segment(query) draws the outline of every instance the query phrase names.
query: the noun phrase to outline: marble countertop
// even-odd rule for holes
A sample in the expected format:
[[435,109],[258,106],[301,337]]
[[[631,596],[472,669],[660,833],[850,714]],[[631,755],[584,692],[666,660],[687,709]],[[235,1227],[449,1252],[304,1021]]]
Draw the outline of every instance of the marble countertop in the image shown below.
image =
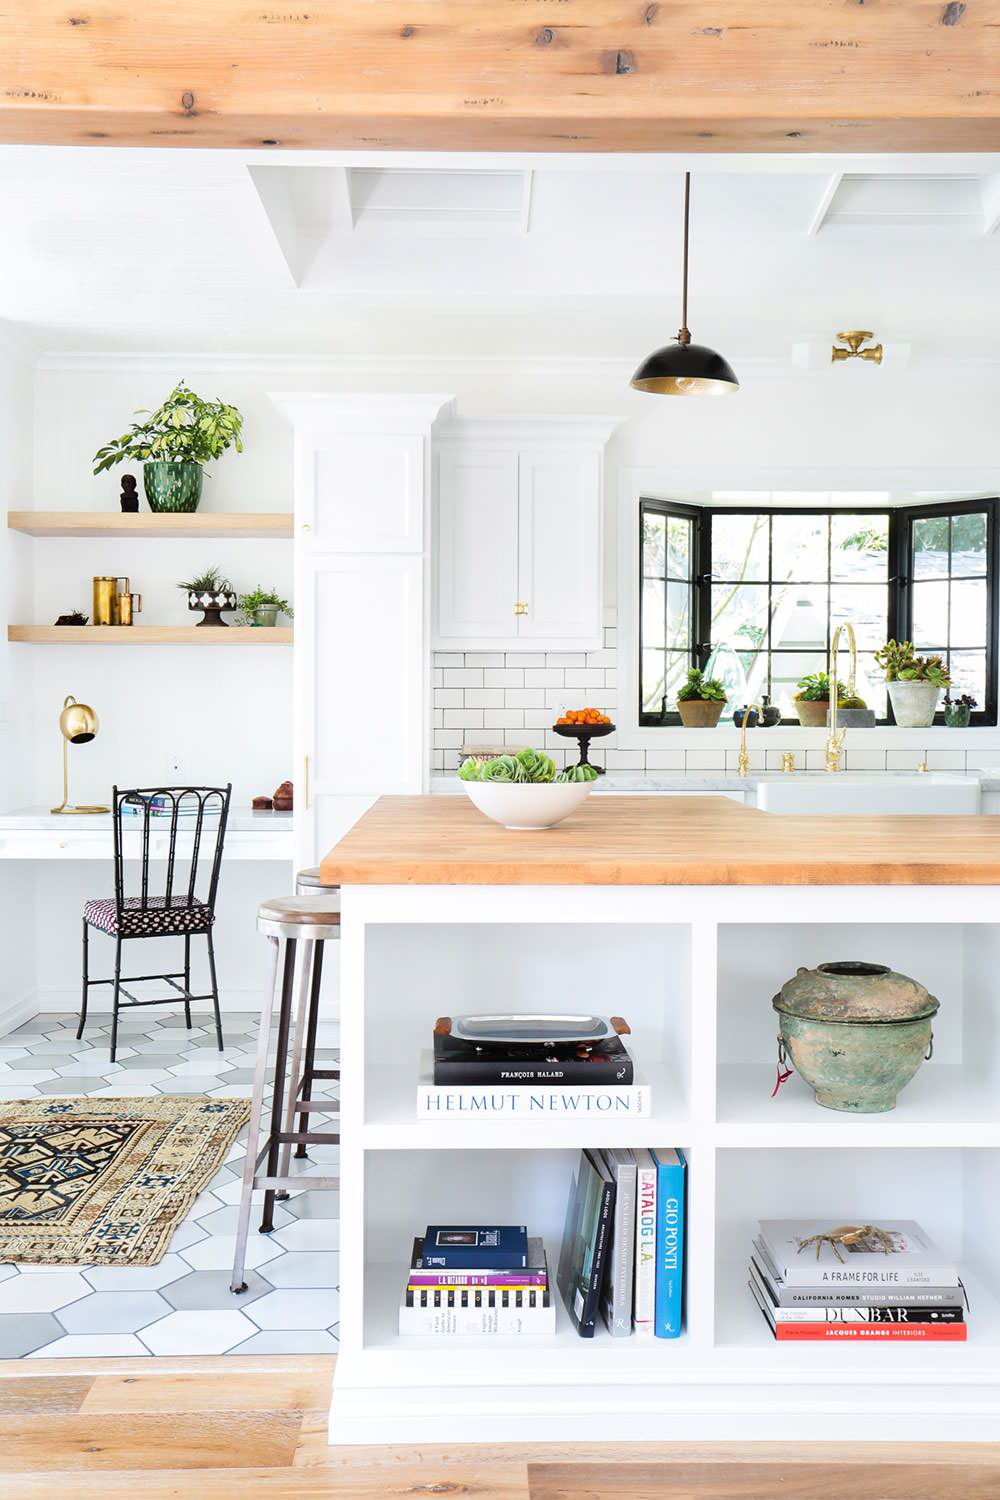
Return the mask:
[[[0,813],[0,830],[38,830],[111,831],[112,821],[110,813],[79,815],[53,814],[47,806],[39,805]],[[293,814],[289,812],[253,811],[247,808],[231,808],[227,822],[227,833],[289,833],[292,828]],[[158,818],[150,824],[156,831],[169,831],[169,820]],[[137,828],[141,826],[139,819],[134,819]],[[181,829],[187,826],[189,820],[185,819]]]
[[[805,780],[823,780],[830,774],[823,770],[797,770],[793,773],[751,771],[744,779],[733,772],[616,770],[598,778],[594,788],[595,792],[640,793],[675,792],[728,792],[754,789],[764,781],[781,781],[789,774]],[[1000,791],[1000,767],[965,771],[932,771],[935,779],[977,779],[984,791]],[[847,779],[868,781],[885,779],[898,780],[913,779],[922,773],[914,771],[848,771],[837,773]],[[434,794],[452,793],[461,790],[461,783],[454,772],[432,774],[429,791]]]

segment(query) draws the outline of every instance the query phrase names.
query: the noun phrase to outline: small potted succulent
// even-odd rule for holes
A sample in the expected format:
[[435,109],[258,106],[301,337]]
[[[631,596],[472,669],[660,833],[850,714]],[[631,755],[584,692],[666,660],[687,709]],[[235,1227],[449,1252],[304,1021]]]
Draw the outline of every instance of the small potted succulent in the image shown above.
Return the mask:
[[199,397],[181,381],[157,410],[135,412],[140,419],[130,429],[98,450],[93,462],[95,476],[126,460],[142,461],[146,498],[153,512],[187,513],[196,511],[201,497],[204,465],[225,453],[231,447],[243,452],[242,432],[243,416],[237,408],[219,400],[208,402]]
[[221,610],[237,609],[238,597],[230,582],[214,567],[206,570],[189,581],[176,585],[187,593],[189,610],[203,610],[203,618],[197,622],[197,626],[229,626],[221,617]]
[[950,674],[939,654],[924,658],[916,656],[912,642],[891,640],[875,654],[875,661],[883,670],[896,723],[901,727],[930,727],[933,722],[941,692],[950,685]]
[[688,670],[686,681],[677,694],[678,710],[684,727],[713,727],[717,726],[727,699],[727,689],[719,679],[705,677],[700,669],[693,668]]
[[947,691],[943,700],[944,714],[944,722],[947,727],[964,728],[969,727],[972,711],[978,707],[978,701],[970,694],[963,694],[956,698],[951,697]]
[[241,619],[250,626],[267,627],[275,627],[279,613],[286,615],[289,619],[293,618],[293,609],[289,602],[273,590],[262,590],[259,585],[255,590],[239,597],[239,607]]
[[874,728],[876,721],[874,711],[870,709],[864,699],[852,692],[842,684],[838,682],[838,693],[837,716],[838,726],[846,728]]
[[793,701],[800,724],[807,727],[826,727],[830,701],[830,677],[825,671],[806,675],[799,679]]

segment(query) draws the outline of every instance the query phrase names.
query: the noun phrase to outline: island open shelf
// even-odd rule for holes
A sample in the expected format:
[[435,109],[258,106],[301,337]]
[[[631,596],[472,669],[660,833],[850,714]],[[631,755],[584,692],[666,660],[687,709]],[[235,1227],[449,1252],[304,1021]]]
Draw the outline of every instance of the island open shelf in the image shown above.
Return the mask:
[[[613,1424],[619,1439],[784,1439],[792,1416],[803,1440],[883,1438],[889,1421],[897,1438],[990,1440],[1000,1414],[1000,1011],[996,996],[1000,857],[977,828],[961,859],[966,819],[859,819],[852,839],[827,834],[829,819],[781,819],[783,860],[769,865],[772,883],[707,880],[697,850],[712,846],[712,871],[771,819],[730,803],[710,810],[699,846],[697,810],[683,799],[628,798],[631,842],[620,849],[616,798],[591,799],[584,821],[536,834],[505,833],[449,797],[441,813],[411,799],[383,799],[323,863],[324,878],[342,880],[342,1282],[356,1293],[345,1301],[329,1436],[334,1443],[585,1439]],[[583,1145],[682,1146],[688,1157],[686,1321],[681,1339],[580,1339],[561,1311],[555,1334],[539,1339],[401,1339],[396,1319],[411,1241],[428,1223],[475,1219],[522,1223],[544,1237],[554,1275],[572,1166]],[[832,1223],[916,1217],[962,1267],[972,1301],[968,1344],[778,1345],[772,1340],[746,1284],[752,1232],[758,1218],[830,1214]],[[474,1126],[416,1122],[414,1087],[437,1015],[524,1008],[624,1014],[637,1067],[654,1084],[653,1118],[604,1127],[599,1121],[490,1122]],[[895,1113],[854,1117],[819,1108],[797,1077],[772,1101],[777,1024],[770,999],[797,967],[841,956],[883,961],[922,981],[941,1000],[933,1058],[903,1093]],[[911,877],[883,886],[871,878],[889,840]],[[957,852],[949,880],[941,879],[941,850]],[[797,836],[803,860],[790,861]]]

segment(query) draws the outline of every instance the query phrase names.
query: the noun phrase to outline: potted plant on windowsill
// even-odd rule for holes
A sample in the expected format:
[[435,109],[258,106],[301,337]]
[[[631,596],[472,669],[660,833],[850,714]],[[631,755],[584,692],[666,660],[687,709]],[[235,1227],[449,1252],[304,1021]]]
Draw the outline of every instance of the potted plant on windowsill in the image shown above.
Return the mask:
[[293,609],[289,602],[272,590],[264,590],[259,587],[255,591],[239,596],[239,607],[241,619],[248,625],[263,627],[274,627],[279,613],[286,615],[289,619],[293,618]]
[[688,670],[686,682],[677,693],[678,710],[684,727],[715,727],[718,723],[727,699],[727,691],[724,684],[718,679],[704,677],[701,670],[693,668]]
[[242,432],[243,418],[238,408],[218,400],[207,403],[181,381],[157,410],[135,413],[142,419],[96,452],[93,471],[95,476],[128,459],[143,462],[143,480],[147,501],[154,512],[192,513],[197,509],[201,496],[204,465],[225,453],[231,447],[243,452]]
[[969,726],[972,712],[978,707],[978,701],[970,694],[963,694],[956,698],[952,698],[947,692],[943,701],[945,726],[956,728],[965,728]]
[[800,724],[806,727],[826,727],[830,702],[830,680],[827,672],[818,672],[799,679],[793,701]]
[[901,727],[927,727],[932,726],[941,692],[950,685],[950,675],[940,656],[918,657],[911,642],[890,640],[875,655],[875,662],[883,670],[896,723]]
[[[857,694],[850,693],[842,684],[838,684],[838,697],[837,716],[838,726],[845,728],[875,728],[875,712],[869,708],[864,699]],[[829,709],[826,720],[829,721]]]

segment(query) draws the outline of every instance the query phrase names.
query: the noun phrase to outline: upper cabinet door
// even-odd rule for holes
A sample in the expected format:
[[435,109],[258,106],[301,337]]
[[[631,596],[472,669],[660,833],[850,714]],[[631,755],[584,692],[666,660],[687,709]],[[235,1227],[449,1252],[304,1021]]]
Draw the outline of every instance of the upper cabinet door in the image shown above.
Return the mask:
[[518,583],[522,612],[518,620],[518,639],[556,647],[599,647],[602,643],[600,531],[601,457],[597,451],[523,450],[519,456]]
[[304,541],[319,552],[366,553],[419,553],[423,547],[423,533],[425,441],[421,435],[407,432],[361,431],[354,434],[338,432],[326,446],[321,439],[305,443],[302,462],[307,472],[302,475]]
[[439,457],[436,552],[437,574],[437,641],[467,644],[497,643],[517,636],[517,588],[518,460],[516,451],[486,451],[445,444]]

